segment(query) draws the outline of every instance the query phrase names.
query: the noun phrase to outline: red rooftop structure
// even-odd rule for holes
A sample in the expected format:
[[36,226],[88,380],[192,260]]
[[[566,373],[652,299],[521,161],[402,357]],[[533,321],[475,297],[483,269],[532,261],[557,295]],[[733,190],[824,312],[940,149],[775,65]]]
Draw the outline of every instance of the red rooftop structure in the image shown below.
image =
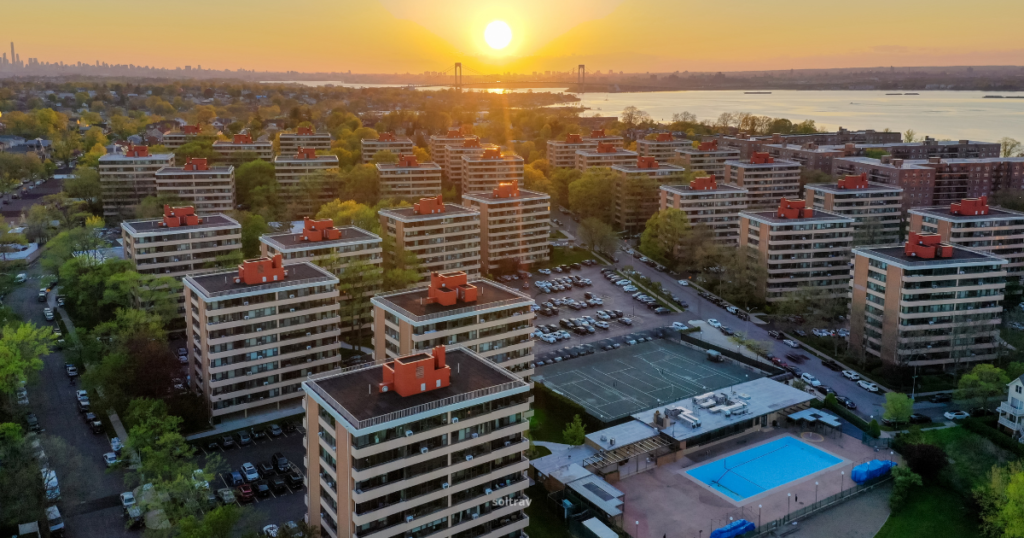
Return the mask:
[[233,137],[233,144],[252,144],[253,140],[250,134],[235,134]]
[[419,167],[418,160],[415,155],[407,154],[399,155],[398,164],[399,167],[410,168]]
[[579,134],[567,134],[565,143],[576,144],[582,143],[582,136]]
[[197,216],[193,206],[175,207],[165,204],[164,207],[164,218],[160,225],[162,227],[174,228],[184,226],[192,226],[202,224],[203,219]]
[[308,127],[298,127],[296,131],[296,134],[301,135],[313,135],[315,134],[312,128]]
[[208,170],[208,162],[206,158],[193,158],[189,157],[186,162],[182,170],[185,171],[203,171]]
[[953,246],[941,243],[941,236],[934,233],[921,233],[909,232],[908,240],[905,245],[905,255],[924,259],[949,258],[953,256]]
[[383,142],[395,142],[396,138],[393,132],[381,132],[378,137],[378,141]]
[[336,240],[341,239],[342,233],[340,229],[333,226],[333,219],[314,220],[304,216],[304,226],[302,234],[302,241],[317,242],[325,240]]
[[637,169],[650,169],[652,170],[660,168],[657,161],[653,156],[638,156],[637,161]]
[[518,180],[514,180],[510,182],[500,182],[498,186],[493,189],[492,194],[493,198],[511,198],[519,195]]
[[867,178],[867,174],[866,172],[859,175],[848,175],[838,181],[838,189],[865,189],[869,187]]
[[464,148],[479,148],[480,146],[479,139],[476,137],[472,137],[464,140],[463,145]]
[[199,135],[201,131],[200,126],[196,125],[185,125],[181,127],[182,133],[186,135]]
[[698,149],[701,151],[718,151],[718,139],[708,142],[704,142],[700,143]]
[[656,141],[659,142],[669,142],[674,141],[674,139],[671,133],[658,133],[657,136]]
[[965,198],[959,203],[951,203],[950,210],[951,214],[956,215],[967,216],[988,215],[990,211],[987,201],[987,196],[982,196],[979,198]]
[[502,155],[500,149],[494,148],[487,148],[482,154],[481,158],[486,159],[498,159],[502,158]]
[[703,191],[712,190],[717,190],[717,183],[714,173],[709,176],[705,176],[695,177],[690,184],[690,189]]
[[780,206],[777,212],[777,217],[784,219],[792,219],[809,218],[814,216],[814,210],[810,208],[805,208],[806,200],[788,200],[783,197],[780,202]]
[[466,303],[474,303],[478,297],[478,288],[468,283],[468,275],[462,271],[453,271],[445,273],[432,272],[427,297],[423,300],[428,304],[439,304],[443,306],[452,306],[459,302]]
[[450,386],[451,368],[445,363],[445,346],[437,346],[432,349],[430,354],[420,353],[397,358],[382,365],[382,381],[378,386],[379,393],[385,393],[391,391],[398,393],[402,398]]
[[597,153],[617,153],[617,148],[612,144],[604,143],[599,141],[597,148]]
[[124,149],[124,155],[131,157],[146,157],[150,156],[148,146],[137,146],[130,143]]
[[441,194],[437,196],[429,198],[423,198],[419,200],[419,202],[413,204],[413,209],[416,214],[424,215],[444,213],[445,209]]
[[767,164],[774,163],[774,158],[770,156],[768,152],[754,152],[751,156],[750,164]]
[[271,257],[266,257],[244,261],[243,263],[238,266],[238,275],[235,279],[235,284],[255,285],[272,282],[283,281],[287,275],[288,271],[283,268],[283,255],[279,253]]
[[302,160],[316,159],[316,152],[315,148],[309,148],[299,147],[297,153],[296,158]]

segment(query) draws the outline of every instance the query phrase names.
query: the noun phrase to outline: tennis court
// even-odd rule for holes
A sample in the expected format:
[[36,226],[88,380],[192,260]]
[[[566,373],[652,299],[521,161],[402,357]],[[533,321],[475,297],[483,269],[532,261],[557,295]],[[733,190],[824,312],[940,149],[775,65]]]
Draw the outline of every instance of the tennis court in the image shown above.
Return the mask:
[[597,353],[583,358],[544,367],[542,374],[533,376],[533,380],[583,406],[590,414],[603,421],[607,422],[658,406],[764,376],[760,372],[730,363],[714,363],[707,361],[705,353],[682,345],[662,340],[650,342]]
[[711,462],[689,470],[687,474],[734,500],[740,501],[818,472],[843,462],[843,460],[807,444],[795,438],[787,436]]

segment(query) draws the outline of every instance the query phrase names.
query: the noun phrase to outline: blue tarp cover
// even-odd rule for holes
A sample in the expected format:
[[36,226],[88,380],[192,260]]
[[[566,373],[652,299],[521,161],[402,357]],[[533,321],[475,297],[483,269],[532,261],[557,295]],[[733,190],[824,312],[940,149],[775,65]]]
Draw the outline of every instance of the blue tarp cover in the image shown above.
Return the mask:
[[862,484],[872,479],[880,477],[888,474],[891,468],[897,465],[893,461],[873,460],[857,466],[851,471],[851,479],[858,484]]
[[756,530],[754,523],[741,519],[723,527],[713,530],[708,538],[731,538],[742,535],[748,532]]

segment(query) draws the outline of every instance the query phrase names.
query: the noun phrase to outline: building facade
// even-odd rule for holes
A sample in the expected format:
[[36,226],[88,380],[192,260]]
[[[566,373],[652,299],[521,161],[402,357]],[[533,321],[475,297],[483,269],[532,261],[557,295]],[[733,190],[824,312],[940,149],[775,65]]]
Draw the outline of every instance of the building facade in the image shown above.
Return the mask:
[[315,151],[328,151],[331,149],[332,139],[330,133],[317,133],[312,128],[306,127],[298,127],[294,133],[281,133],[278,140],[279,144],[279,155],[293,155],[299,152],[301,148],[309,148]]
[[713,140],[693,145],[684,145],[675,149],[676,156],[679,160],[679,164],[688,170],[695,171],[701,171],[719,178],[725,178],[725,162],[729,160],[739,160],[741,150],[724,146],[720,147],[717,140]]
[[448,167],[447,172],[448,181],[453,185],[457,185],[463,189],[466,189],[465,173],[467,166],[464,158],[477,158],[483,156],[487,151],[489,155],[500,155],[500,150],[496,145],[490,144],[481,144],[478,138],[470,138],[465,140],[462,144],[453,144],[446,147],[445,152]]
[[98,169],[103,197],[104,217],[108,219],[121,219],[128,216],[134,216],[135,206],[145,198],[157,195],[156,172],[163,168],[174,164],[174,153],[150,154],[148,146],[137,146],[129,144],[122,153],[113,153],[100,156],[98,163]]
[[921,372],[932,370],[969,369],[973,363],[994,360],[997,353],[1006,275],[1006,260],[991,254],[942,243],[939,235],[911,233],[905,245],[853,248],[854,261],[851,303],[850,348],[870,360],[890,364],[924,368]]
[[439,538],[523,538],[530,519],[525,515],[529,441],[524,432],[528,429],[529,385],[464,348],[441,346],[350,371],[318,375],[303,383],[306,435],[304,442],[308,481],[306,522],[321,528],[325,538],[370,536],[412,538],[427,536]]
[[432,160],[440,165],[445,179],[449,179],[449,174],[447,154],[447,147],[451,145],[455,145],[459,146],[463,145],[466,139],[478,139],[470,133],[465,133],[460,129],[449,129],[445,135],[432,135],[429,140],[429,148]]
[[184,280],[186,307],[190,309],[186,331],[192,359],[190,369],[192,389],[208,403],[213,423],[299,406],[302,400],[301,383],[310,375],[338,368],[340,364],[337,277],[310,263],[284,264],[281,255],[271,258],[244,261],[236,271],[187,276]]
[[413,154],[413,149],[415,145],[412,140],[406,137],[397,137],[393,132],[384,132],[379,134],[378,138],[366,138],[361,140],[361,158],[363,164],[369,164],[376,153],[382,151],[387,151],[397,156],[408,154]]
[[828,174],[832,174],[833,158],[854,155],[853,144],[851,143],[844,146],[823,146],[813,142],[808,142],[801,145],[794,145],[786,143],[780,144],[764,144],[762,149],[774,158],[799,163],[802,168],[819,171]]
[[885,156],[880,159],[864,157],[850,157],[834,158],[833,163],[833,176],[857,176],[865,174],[869,182],[901,188],[904,190],[903,203],[903,211],[913,207],[932,205],[935,180],[935,170],[929,167],[906,163],[901,159],[895,159]]
[[676,156],[676,150],[687,147],[692,147],[692,141],[685,139],[676,140],[671,133],[657,133],[654,139],[640,139],[636,141],[637,154],[642,157],[652,157],[658,162],[663,164],[667,163]]
[[909,210],[909,231],[921,234],[937,234],[940,238],[941,242],[978,251],[988,252],[1008,261],[1003,267],[1009,276],[1018,279],[1024,277],[1024,213],[990,206],[985,196],[978,198],[970,198],[947,206],[916,208]]
[[610,168],[619,174],[615,182],[615,223],[620,229],[633,231],[642,230],[646,223],[659,209],[659,187],[665,184],[678,183],[684,171],[683,167],[671,164],[660,164],[654,156],[642,156],[629,165],[615,165]]
[[522,157],[513,154],[503,155],[498,148],[487,148],[479,155],[462,155],[462,194],[479,193],[491,192],[502,184],[512,182],[523,183],[525,162]]
[[253,141],[251,135],[245,134],[234,134],[232,141],[225,141],[219,140],[214,142],[212,147],[217,157],[217,161],[237,166],[254,159],[263,160],[269,162],[273,162],[273,146],[271,142]]
[[172,151],[197,138],[201,133],[201,128],[197,125],[184,125],[177,131],[172,131],[164,134],[160,144]]
[[458,205],[444,203],[441,197],[422,199],[411,207],[379,210],[378,214],[381,222],[381,228],[394,242],[398,250],[414,253],[419,261],[421,278],[426,281],[433,272],[463,271],[471,278],[479,277],[481,265],[481,236],[480,215],[477,211]]
[[1001,428],[1014,439],[1019,441],[1024,431],[1024,376],[1021,376],[1008,383],[1008,394],[1006,400],[1001,402],[998,408],[998,423]]
[[425,197],[439,196],[442,191],[442,168],[437,164],[432,162],[420,164],[414,155],[401,155],[396,163],[380,163],[376,164],[379,181],[381,198],[389,198],[414,199]]
[[585,141],[580,134],[567,134],[565,141],[552,139],[547,141],[547,157],[552,167],[557,168],[574,168],[576,164],[576,152],[580,150],[595,150],[598,142],[594,141]]
[[481,234],[481,269],[485,274],[501,270],[524,270],[532,265],[549,259],[548,238],[550,234],[550,198],[548,194],[519,189],[517,182],[500,184],[489,193],[464,193],[462,199],[466,206],[480,212]]
[[235,210],[235,198],[234,167],[229,165],[208,166],[207,159],[189,158],[183,167],[171,166],[162,168],[155,173],[156,193],[177,197],[191,204],[197,212],[206,213],[229,211]]
[[813,288],[815,292],[836,299],[847,298],[849,288],[849,265],[853,236],[853,219],[822,211],[807,208],[804,200],[788,200],[783,198],[776,211],[744,211],[739,213],[740,229],[739,248],[750,247],[749,252],[766,266],[765,297],[768,302],[778,302],[802,288]]
[[739,213],[747,208],[747,190],[738,187],[718,183],[714,175],[697,177],[687,185],[663,185],[659,188],[660,200],[659,210],[663,210],[671,208],[680,210],[686,213],[689,221],[693,226],[707,226],[713,234],[716,241],[726,244],[739,244]]
[[317,155],[314,148],[299,147],[296,152],[274,157],[275,176],[279,189],[280,196],[288,203],[295,203],[303,205],[302,210],[305,214],[315,213],[321,205],[329,202],[338,197],[337,189],[322,182],[310,190],[301,188],[303,180],[319,174],[339,171],[339,158],[335,155]]
[[725,179],[731,184],[748,190],[748,208],[753,209],[773,209],[782,197],[791,200],[799,198],[801,165],[792,161],[776,160],[766,153],[755,152],[748,161],[741,161],[730,160],[725,162]]
[[855,242],[859,244],[883,244],[899,242],[902,219],[903,188],[868,182],[866,173],[855,176],[847,176],[836,183],[805,185],[805,200],[808,207],[854,219]]
[[610,168],[617,165],[628,165],[636,162],[638,155],[635,151],[626,150],[616,146],[602,142],[594,149],[577,150],[576,155],[576,169],[583,171],[593,167],[605,167]]

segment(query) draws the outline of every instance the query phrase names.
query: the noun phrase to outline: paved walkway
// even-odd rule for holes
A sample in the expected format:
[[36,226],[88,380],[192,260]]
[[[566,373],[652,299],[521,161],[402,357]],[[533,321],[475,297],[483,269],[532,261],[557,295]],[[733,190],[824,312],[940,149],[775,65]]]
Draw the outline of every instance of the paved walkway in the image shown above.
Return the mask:
[[890,513],[888,502],[892,486],[883,486],[854,498],[799,522],[795,525],[789,525],[777,535],[784,535],[794,538],[871,538],[875,536],[887,520]]

